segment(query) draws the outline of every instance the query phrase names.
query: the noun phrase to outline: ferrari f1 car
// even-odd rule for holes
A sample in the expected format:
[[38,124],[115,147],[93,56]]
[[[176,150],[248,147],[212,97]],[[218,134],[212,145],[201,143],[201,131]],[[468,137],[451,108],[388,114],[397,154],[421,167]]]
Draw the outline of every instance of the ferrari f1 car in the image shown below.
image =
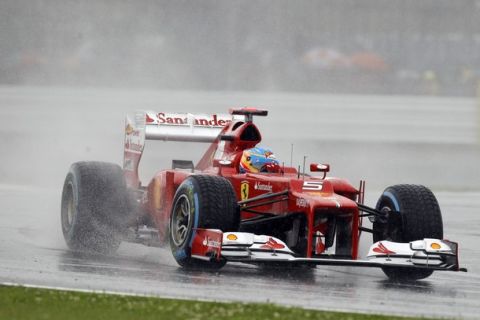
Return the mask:
[[[458,244],[444,239],[441,211],[434,195],[428,188],[418,185],[396,185],[388,187],[380,197],[375,208],[364,205],[365,182],[361,180],[358,189],[342,178],[327,177],[329,165],[313,163],[309,165],[310,175],[298,168],[273,163],[259,172],[244,172],[238,168],[244,151],[256,147],[262,136],[253,121],[254,116],[266,116],[268,111],[252,108],[232,109],[229,115],[204,115],[139,112],[126,117],[123,168],[115,164],[99,162],[77,162],[72,165],[66,177],[62,193],[61,218],[63,233],[67,244],[71,249],[101,253],[114,252],[122,240],[157,246],[169,245],[176,261],[181,267],[220,268],[228,262],[239,262],[262,265],[315,267],[321,265],[380,267],[389,278],[416,280],[428,277],[435,271],[467,271],[458,266]],[[146,140],[204,142],[211,143],[206,152],[195,166],[192,161],[173,160],[171,169],[158,171],[146,186],[141,183],[138,170]],[[373,244],[364,260],[358,259],[359,237],[366,232],[373,235]],[[371,229],[362,224],[366,217],[373,223]]]

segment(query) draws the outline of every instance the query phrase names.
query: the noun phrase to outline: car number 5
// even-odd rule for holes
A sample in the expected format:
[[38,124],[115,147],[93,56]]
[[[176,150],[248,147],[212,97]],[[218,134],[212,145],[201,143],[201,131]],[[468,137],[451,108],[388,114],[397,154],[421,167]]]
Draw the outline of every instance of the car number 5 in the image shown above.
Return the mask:
[[323,187],[323,182],[319,181],[305,181],[303,185],[303,190],[321,191]]

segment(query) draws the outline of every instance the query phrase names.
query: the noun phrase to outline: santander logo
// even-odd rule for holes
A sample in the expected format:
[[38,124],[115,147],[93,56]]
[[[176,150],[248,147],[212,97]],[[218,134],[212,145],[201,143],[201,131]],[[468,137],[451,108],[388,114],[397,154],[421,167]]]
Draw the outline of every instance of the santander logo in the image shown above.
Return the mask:
[[254,186],[255,191],[256,190],[272,192],[272,185],[268,184],[263,184],[259,182],[256,182]]
[[194,126],[207,127],[212,127],[221,128],[230,123],[232,120],[231,116],[227,115],[220,115],[216,114],[210,115],[202,114],[204,115],[183,114],[175,113],[168,113],[160,112],[156,114],[148,113],[146,115],[146,124],[167,125],[173,125],[182,126],[189,125],[193,123]]

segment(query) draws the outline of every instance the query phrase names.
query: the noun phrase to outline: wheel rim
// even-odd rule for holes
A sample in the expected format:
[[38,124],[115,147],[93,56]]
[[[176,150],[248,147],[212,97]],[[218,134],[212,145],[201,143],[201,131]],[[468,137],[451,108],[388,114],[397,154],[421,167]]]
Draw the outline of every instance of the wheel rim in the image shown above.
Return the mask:
[[182,245],[186,241],[190,229],[192,224],[191,211],[190,201],[186,195],[181,195],[177,200],[174,206],[171,227],[171,233],[172,239],[174,243],[177,247]]
[[69,183],[67,187],[64,211],[63,219],[63,226],[65,231],[68,231],[71,227],[73,223],[75,215],[76,215],[76,211],[73,193],[73,187],[71,183]]
[[392,213],[393,209],[389,206],[385,206],[383,207],[382,207],[381,211],[386,213],[387,217],[387,220],[384,226],[382,232],[383,230],[382,238],[389,241],[400,241],[402,231],[401,229],[401,225],[391,223],[391,219],[387,216],[394,214]]

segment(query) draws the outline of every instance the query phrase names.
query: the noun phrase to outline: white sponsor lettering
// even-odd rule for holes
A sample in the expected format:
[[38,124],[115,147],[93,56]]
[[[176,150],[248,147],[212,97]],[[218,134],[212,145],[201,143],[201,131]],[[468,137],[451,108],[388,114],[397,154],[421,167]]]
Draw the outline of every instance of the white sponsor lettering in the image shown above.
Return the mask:
[[206,236],[203,241],[202,244],[205,246],[213,248],[219,248],[221,247],[221,243],[218,241],[210,239],[208,236]]
[[259,182],[256,182],[254,186],[255,191],[256,190],[265,191],[271,192],[272,190],[272,185],[268,184],[263,184]]
[[306,199],[302,198],[297,198],[296,201],[296,205],[299,207],[304,207],[302,208],[308,207],[308,201]]

